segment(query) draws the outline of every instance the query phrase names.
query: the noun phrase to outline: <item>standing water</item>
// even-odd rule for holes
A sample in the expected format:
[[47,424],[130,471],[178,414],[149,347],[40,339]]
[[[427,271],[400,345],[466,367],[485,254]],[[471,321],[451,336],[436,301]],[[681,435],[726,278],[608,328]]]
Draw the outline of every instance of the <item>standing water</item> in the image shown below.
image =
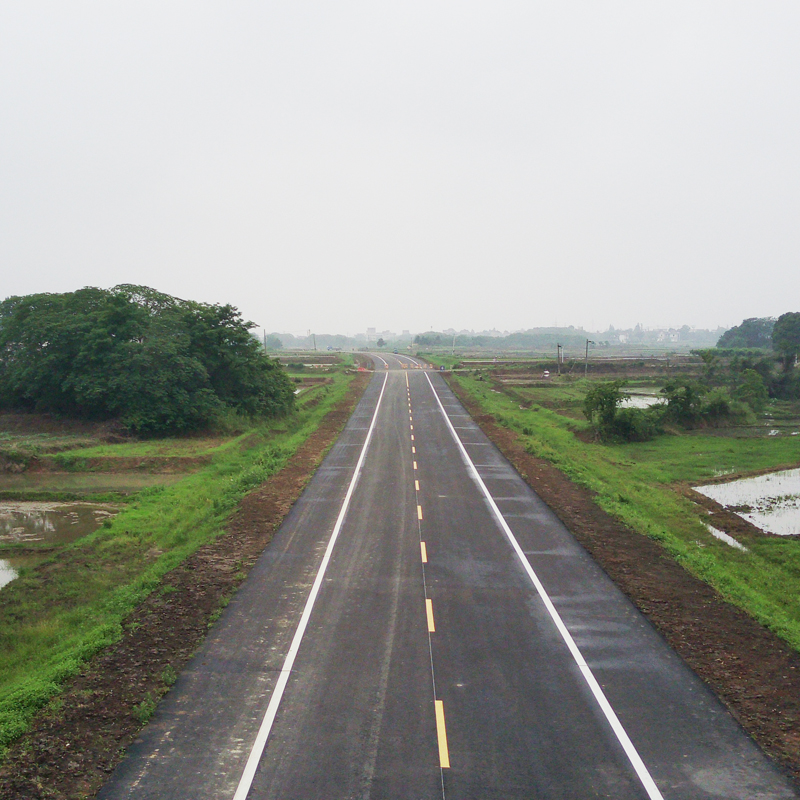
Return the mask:
[[800,469],[791,469],[748,478],[741,479],[725,483],[693,487],[696,491],[708,497],[732,512],[767,532],[779,535],[800,535]]
[[[31,544],[33,548],[44,545],[58,545],[73,541],[95,530],[108,518],[117,513],[118,507],[104,504],[75,503],[55,503],[28,501],[0,502],[0,546],[7,544]],[[0,560],[0,588],[18,576],[15,568],[23,565],[25,556],[12,556]]]
[[665,398],[662,396],[639,394],[630,394],[619,403],[619,408],[633,408],[642,409],[651,407],[655,405],[661,405],[665,404]]

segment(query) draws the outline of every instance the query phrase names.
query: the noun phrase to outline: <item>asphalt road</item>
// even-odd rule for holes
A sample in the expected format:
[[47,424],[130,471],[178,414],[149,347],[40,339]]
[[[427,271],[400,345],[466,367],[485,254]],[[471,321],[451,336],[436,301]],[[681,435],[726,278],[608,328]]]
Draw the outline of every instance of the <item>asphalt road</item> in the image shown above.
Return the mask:
[[345,798],[564,799],[760,800],[798,797],[788,783],[707,689],[618,590],[479,430],[440,378],[402,355],[376,358],[377,372],[347,427],[208,638],[100,794],[102,800],[134,798],[211,800]]

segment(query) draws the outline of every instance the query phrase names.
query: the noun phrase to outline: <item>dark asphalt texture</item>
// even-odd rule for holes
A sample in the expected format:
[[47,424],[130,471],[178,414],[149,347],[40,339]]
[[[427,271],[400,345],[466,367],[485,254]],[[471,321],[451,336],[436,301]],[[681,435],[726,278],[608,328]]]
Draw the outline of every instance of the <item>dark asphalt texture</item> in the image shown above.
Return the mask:
[[[437,393],[472,461],[665,800],[782,800],[799,796],[700,680],[680,660],[485,437],[438,375],[416,368],[408,357],[387,355],[376,361],[376,375],[343,433],[205,642],[99,795],[102,800],[127,798],[232,800],[349,485],[386,376],[386,386],[365,460],[248,798],[298,800],[317,798],[543,798],[563,800],[648,798],[648,794],[455,443],[432,390]],[[441,768],[434,700],[444,708],[449,767]],[[436,629],[428,632],[426,599],[430,600]],[[420,541],[425,541],[428,563],[422,564]]]

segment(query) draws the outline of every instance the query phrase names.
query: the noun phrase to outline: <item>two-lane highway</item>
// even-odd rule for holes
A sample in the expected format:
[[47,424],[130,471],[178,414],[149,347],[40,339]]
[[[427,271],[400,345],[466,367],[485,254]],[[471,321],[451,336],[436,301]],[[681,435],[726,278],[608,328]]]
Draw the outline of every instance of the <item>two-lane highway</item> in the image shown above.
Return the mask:
[[797,797],[787,781],[619,591],[484,436],[438,375],[406,356],[376,356],[376,375],[347,427],[207,640],[101,793],[100,798],[282,798],[554,798],[777,799]]

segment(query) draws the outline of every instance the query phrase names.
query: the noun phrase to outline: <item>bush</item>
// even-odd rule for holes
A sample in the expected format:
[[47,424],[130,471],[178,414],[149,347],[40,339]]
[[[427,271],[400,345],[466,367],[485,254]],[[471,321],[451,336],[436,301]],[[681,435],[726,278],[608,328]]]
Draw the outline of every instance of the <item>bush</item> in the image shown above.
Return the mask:
[[588,391],[583,402],[583,412],[592,424],[598,437],[604,441],[620,440],[625,441],[648,441],[661,432],[661,409],[649,409],[618,408],[624,396],[621,390],[625,381],[611,381],[597,384]]
[[660,409],[647,408],[649,409],[623,408],[616,411],[612,427],[609,433],[611,437],[630,442],[649,441],[662,432],[661,421],[661,413]]
[[768,397],[768,392],[762,376],[754,369],[744,369],[741,374],[739,384],[733,393],[733,397],[737,400],[745,403],[751,407],[754,411],[759,412],[763,410],[766,404]]

